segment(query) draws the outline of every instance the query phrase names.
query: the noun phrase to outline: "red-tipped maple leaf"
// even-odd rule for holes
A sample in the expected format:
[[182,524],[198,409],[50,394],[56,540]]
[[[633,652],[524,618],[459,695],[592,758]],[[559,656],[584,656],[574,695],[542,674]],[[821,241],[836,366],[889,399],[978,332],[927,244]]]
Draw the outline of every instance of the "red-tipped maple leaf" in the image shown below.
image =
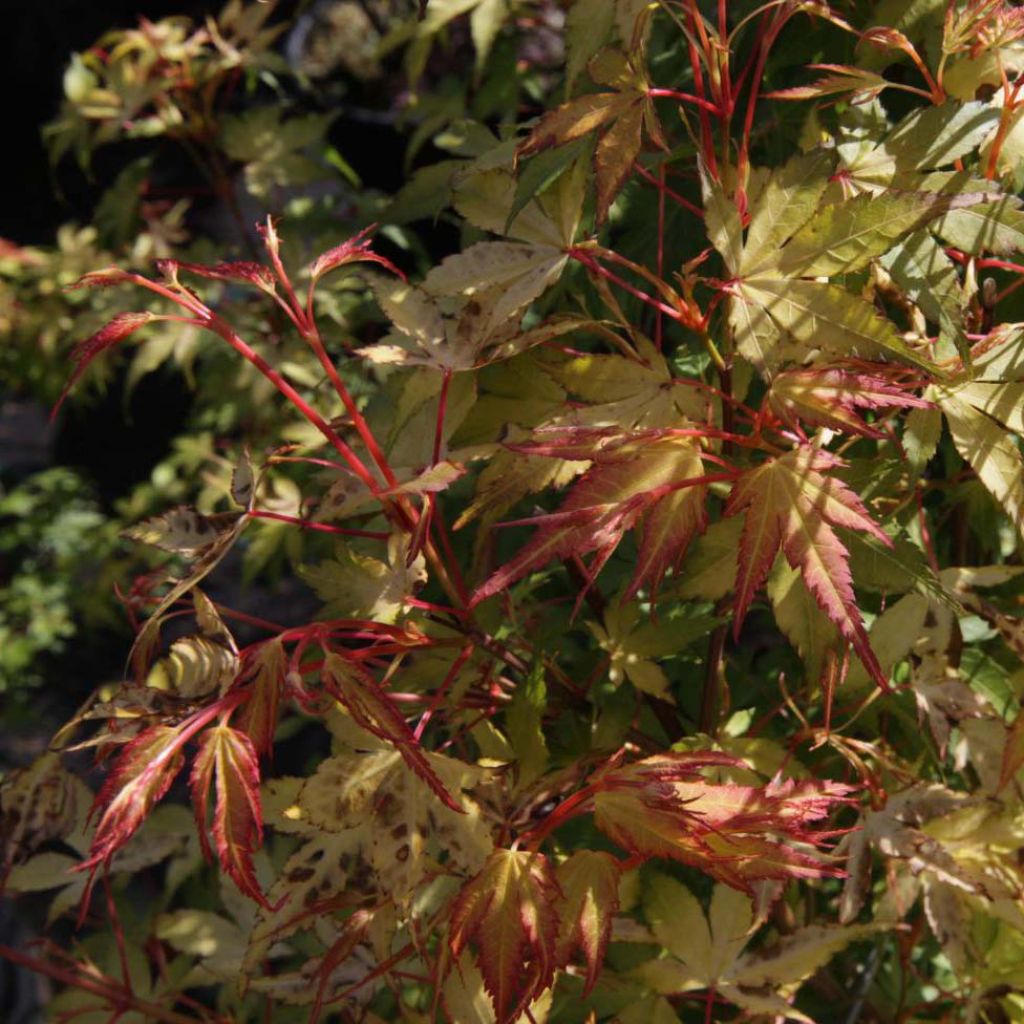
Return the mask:
[[322,671],[322,679],[325,687],[347,710],[356,724],[377,737],[393,744],[414,773],[420,777],[449,808],[461,814],[464,810],[448,791],[424,755],[419,743],[399,711],[370,675],[359,665],[331,651],[325,660]]
[[481,871],[463,887],[453,905],[450,921],[449,944],[455,962],[470,943],[476,946],[485,988],[492,998],[498,1024],[506,1024],[516,1018],[525,1006],[552,983],[556,962],[558,885],[546,857],[541,853],[500,849],[491,854]]
[[71,389],[83,375],[90,364],[98,355],[117,344],[147,324],[164,318],[148,312],[130,312],[117,315],[94,334],[76,345],[70,354],[75,366],[51,413],[51,419],[55,417]]
[[251,284],[265,291],[272,291],[274,287],[273,271],[265,265],[252,261],[242,261],[224,262],[209,265],[171,260],[162,260],[157,263],[159,270],[169,277],[176,277],[178,271],[182,271],[213,280]]
[[208,799],[211,782],[216,788],[216,803],[213,817],[212,834],[220,865],[243,893],[270,909],[255,877],[252,855],[261,843],[262,815],[259,791],[260,781],[257,752],[247,735],[226,725],[219,725],[208,730],[200,737],[200,748],[194,762],[190,780],[199,835],[207,857],[211,856],[206,836]]
[[890,548],[892,541],[869,516],[859,497],[837,478],[823,475],[843,464],[840,458],[806,444],[744,473],[733,485],[724,511],[727,517],[745,510],[746,516],[740,540],[736,585],[734,632],[737,637],[753,597],[767,576],[781,547],[790,565],[799,570],[811,595],[855,651],[878,685],[887,690],[889,685],[872,649],[855,598],[848,562],[849,554],[832,527],[837,526],[870,534]]
[[93,812],[102,808],[103,812],[97,825],[87,859],[77,866],[76,870],[95,871],[97,867],[107,864],[119,848],[125,844],[141,825],[155,804],[164,796],[183,764],[182,748],[188,737],[182,726],[154,725],[130,741],[119,755],[94,801]]
[[323,253],[310,265],[309,272],[314,283],[327,273],[342,265],[354,262],[376,262],[404,280],[406,276],[389,260],[371,250],[369,236],[377,227],[374,223],[343,243]]
[[789,846],[792,842],[813,843],[833,833],[811,830],[811,823],[822,819],[837,805],[845,802],[850,788],[827,780],[775,783],[762,787],[714,783],[700,776],[700,769],[719,766],[744,767],[744,762],[724,754],[705,753],[661,755],[608,771],[595,780],[594,814],[598,827],[636,857],[664,856],[698,868],[726,884],[750,892],[750,882],[761,879],[813,878],[843,874],[837,867]]
[[523,521],[540,527],[528,543],[473,594],[474,604],[506,589],[511,583],[553,559],[596,552],[587,574],[593,579],[617,547],[626,531],[640,523],[638,564],[626,596],[632,596],[643,584],[656,585],[667,568],[679,562],[694,535],[705,527],[705,492],[701,452],[693,438],[655,431],[644,434],[619,435],[593,430],[559,432],[559,441],[514,447],[516,451],[565,459],[592,459],[592,466],[572,488],[558,512]]
[[884,438],[883,432],[865,422],[855,410],[907,407],[928,408],[934,404],[917,397],[880,375],[840,369],[802,369],[785,371],[776,375],[767,396],[768,405],[777,416],[792,427],[797,428],[801,422],[875,438]]
[[118,284],[134,282],[136,279],[135,275],[116,266],[113,265],[84,274],[65,289],[68,290],[76,290],[82,288],[95,288],[110,287]]
[[582,950],[587,963],[586,981],[584,995],[588,995],[598,978],[611,932],[612,921],[619,905],[618,888],[620,877],[620,865],[616,858],[605,852],[578,850],[557,868],[557,880],[563,894],[563,902],[558,910],[561,925],[556,949],[558,965],[566,964],[577,949]]
[[248,698],[237,713],[236,724],[251,740],[258,753],[269,756],[273,748],[273,740],[278,718],[278,709],[287,666],[287,656],[282,642],[276,638],[263,644],[246,659],[238,681],[249,686]]

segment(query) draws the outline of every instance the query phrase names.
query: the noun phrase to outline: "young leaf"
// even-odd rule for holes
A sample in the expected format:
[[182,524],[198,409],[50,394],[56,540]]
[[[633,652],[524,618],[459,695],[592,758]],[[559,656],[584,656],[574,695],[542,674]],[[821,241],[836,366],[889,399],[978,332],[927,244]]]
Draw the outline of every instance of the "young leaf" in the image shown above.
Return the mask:
[[658,755],[603,773],[595,783],[594,810],[596,826],[634,855],[668,857],[696,867],[734,887],[749,892],[754,880],[825,877],[842,872],[819,858],[793,849],[779,838],[807,842],[815,840],[811,823],[825,817],[836,804],[843,802],[850,788],[826,781],[791,782],[758,787],[711,783],[701,777],[700,770],[716,767],[743,767],[743,761],[715,751]]
[[871,648],[855,598],[848,564],[849,554],[832,527],[842,527],[872,535],[888,547],[892,542],[868,515],[858,496],[833,476],[825,475],[841,463],[835,456],[809,446],[803,446],[745,473],[731,489],[725,512],[729,517],[745,509],[746,516],[740,544],[736,589],[734,630],[736,637],[755,593],[764,581],[780,548],[793,568],[799,568],[807,588],[883,689],[889,687]]
[[[507,588],[511,583],[553,559],[596,551],[589,573],[593,578],[611,555],[625,532],[646,514],[641,542],[641,559],[628,592],[633,593],[645,583],[654,586],[666,568],[680,560],[694,534],[704,527],[704,488],[700,450],[690,437],[663,436],[658,432],[617,437],[614,432],[570,431],[562,433],[563,443],[533,446],[532,450],[567,459],[593,458],[593,465],[571,491],[557,513],[532,519],[540,528],[534,538],[472,595],[475,604]],[[659,517],[659,505],[667,500],[670,507]]]
[[469,944],[475,944],[486,989],[492,998],[498,1024],[508,1024],[552,982],[556,963],[558,885],[546,857],[540,853],[500,849],[493,852],[480,872],[463,886],[452,909],[450,920],[449,947],[456,962]]
[[278,708],[287,667],[287,656],[282,642],[277,637],[262,644],[246,658],[238,678],[238,685],[249,685],[249,697],[236,713],[236,724],[250,739],[257,753],[269,756],[273,748],[273,740],[278,718]]
[[83,375],[93,360],[107,350],[113,347],[149,323],[165,319],[149,312],[120,313],[93,335],[77,344],[72,351],[71,356],[76,365],[51,411],[51,420],[55,417],[71,389]]
[[252,856],[261,843],[262,815],[260,802],[258,756],[252,740],[244,733],[222,724],[208,730],[201,736],[199,751],[194,762],[190,780],[198,830],[203,844],[207,846],[206,836],[208,799],[211,784],[215,786],[216,798],[212,829],[214,844],[222,867],[242,892],[269,909],[269,905],[255,877]]
[[97,825],[87,858],[75,870],[95,872],[98,867],[108,864],[113,856],[135,833],[158,801],[164,796],[183,764],[182,748],[187,738],[182,728],[155,724],[130,741],[121,753],[96,797],[94,808],[103,812]]
[[892,380],[882,375],[886,368],[880,365],[877,373],[831,368],[782,371],[773,378],[768,394],[768,401],[773,411],[785,422],[795,428],[802,422],[827,427],[833,430],[877,438],[886,436],[883,432],[867,424],[857,413],[856,409],[915,408],[933,408],[932,403],[911,394]]
[[609,49],[590,63],[591,76],[600,84],[610,86],[612,90],[579,97],[544,115],[528,137],[517,149],[518,156],[527,156],[555,146],[565,145],[597,131],[598,137],[594,154],[594,170],[597,198],[597,221],[603,223],[612,202],[627,180],[642,144],[642,133],[645,126],[655,139],[661,139],[645,76],[623,55]]
[[341,266],[354,262],[374,262],[384,267],[398,277],[404,278],[402,272],[389,260],[372,251],[369,237],[377,226],[371,225],[345,242],[321,254],[309,267],[310,278],[314,284],[324,275]]

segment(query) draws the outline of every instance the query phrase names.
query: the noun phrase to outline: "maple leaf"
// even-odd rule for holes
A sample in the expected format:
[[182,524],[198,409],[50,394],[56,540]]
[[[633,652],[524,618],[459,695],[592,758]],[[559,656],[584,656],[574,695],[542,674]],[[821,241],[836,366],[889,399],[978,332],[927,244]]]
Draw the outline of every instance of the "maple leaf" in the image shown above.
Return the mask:
[[591,78],[599,85],[607,86],[610,90],[576,98],[545,114],[516,152],[521,157],[575,141],[597,131],[598,137],[593,159],[596,188],[597,220],[599,225],[606,219],[609,207],[627,180],[641,148],[644,129],[659,145],[664,146],[645,74],[625,55],[615,50],[605,50],[589,62]]
[[825,877],[843,873],[814,855],[791,848],[791,842],[813,842],[816,834],[810,826],[847,798],[849,787],[822,780],[776,783],[763,787],[713,783],[700,776],[702,768],[742,768],[745,762],[722,752],[704,751],[660,755],[605,772],[595,782],[594,810],[596,826],[634,855],[668,857],[696,867],[734,887],[749,892],[754,880]]
[[784,371],[774,376],[766,399],[774,412],[794,429],[801,421],[843,432],[850,432],[869,437],[883,438],[885,434],[865,422],[857,413],[856,409],[915,408],[933,408],[933,403],[910,394],[883,374],[886,367],[878,366],[878,373],[834,368],[814,368]]
[[862,102],[875,97],[891,84],[877,72],[848,65],[819,63],[807,65],[809,70],[829,72],[812,84],[790,87],[761,94],[766,99],[783,99],[792,100],[811,99],[831,95],[850,93],[853,102]]
[[402,272],[389,260],[372,251],[369,237],[376,228],[376,225],[371,225],[343,243],[328,250],[315,259],[309,268],[310,277],[314,284],[324,275],[343,265],[354,262],[374,262],[381,265],[400,278],[404,278]]
[[583,951],[587,964],[585,995],[590,993],[597,981],[611,932],[612,923],[619,906],[618,888],[621,872],[619,862],[609,853],[579,849],[557,868],[557,880],[564,897],[559,913],[561,924],[557,945],[557,962],[567,963],[577,948]]
[[664,996],[707,988],[754,1015],[764,1014],[811,1023],[811,1019],[788,1003],[800,985],[847,944],[886,929],[888,925],[813,925],[797,930],[766,949],[743,953],[758,926],[750,898],[720,884],[714,888],[707,917],[697,899],[681,883],[662,875],[654,875],[648,884],[643,906],[656,940],[664,946],[669,955],[642,965],[634,975]]
[[451,911],[448,942],[455,961],[471,943],[475,944],[486,990],[491,995],[499,1024],[514,1020],[525,1006],[552,983],[556,962],[556,946],[558,934],[558,884],[547,859],[543,854],[521,850],[498,849],[491,854],[481,871],[461,888]]
[[216,790],[216,804],[213,817],[212,836],[221,865],[241,891],[266,907],[270,907],[255,877],[252,855],[261,843],[262,817],[259,792],[258,754],[249,737],[244,733],[222,724],[208,730],[200,737],[198,754],[194,760],[190,782],[199,834],[208,857],[210,852],[206,835],[209,788],[213,784]]
[[734,633],[737,637],[753,597],[767,576],[780,548],[793,568],[798,568],[809,591],[842,635],[852,645],[866,668],[884,690],[889,686],[873,652],[854,596],[848,552],[832,528],[837,526],[869,534],[890,548],[893,542],[869,516],[858,496],[834,476],[823,475],[843,464],[835,455],[804,445],[744,473],[732,488],[725,509],[726,517],[745,511],[745,521],[740,540],[736,586]]
[[329,652],[323,664],[322,677],[325,688],[343,704],[358,725],[373,735],[394,745],[409,766],[431,789],[446,806],[459,813],[463,810],[449,792],[425,756],[415,736],[396,707],[365,669],[333,652]]
[[278,708],[287,666],[286,652],[280,639],[275,638],[261,645],[246,658],[238,678],[238,685],[248,685],[250,690],[247,700],[237,712],[237,723],[240,729],[248,735],[258,753],[270,756],[273,746],[273,740],[278,718]]
[[616,548],[625,532],[642,520],[638,566],[625,596],[630,597],[644,584],[656,585],[665,570],[680,561],[692,537],[704,527],[704,479],[700,450],[693,439],[654,432],[618,435],[613,431],[556,431],[557,442],[518,446],[516,450],[570,460],[592,459],[592,466],[574,486],[557,512],[525,521],[540,526],[537,533],[516,555],[477,589],[472,598],[474,604],[504,590],[517,579],[553,559],[595,551],[588,573],[592,580]]
[[974,470],[985,487],[1006,512],[1020,535],[1024,537],[1024,460],[1012,431],[1019,436],[1024,434],[1024,424],[1020,404],[1024,397],[1024,384],[1013,382],[970,382],[956,387],[932,387],[926,395],[934,399],[942,410],[955,446],[960,454]]
[[95,831],[87,859],[77,866],[76,870],[94,872],[99,866],[108,864],[113,856],[136,832],[157,802],[165,795],[183,765],[182,748],[188,737],[184,728],[158,724],[150,727],[130,741],[121,753],[96,797],[93,810],[103,810]]
[[476,299],[481,309],[475,314],[477,326],[488,338],[496,334],[499,344],[508,320],[518,315],[560,277],[568,261],[567,249],[574,241],[582,210],[583,182],[579,174],[564,174],[541,200],[533,200],[509,222],[515,196],[515,184],[510,174],[497,170],[469,177],[455,194],[454,206],[471,223],[488,231],[509,236],[509,241],[480,241],[462,252],[449,256],[430,270],[422,285],[425,292],[439,296],[467,295]]
[[458,794],[462,807],[460,814],[444,806],[438,807],[427,785],[413,773],[397,751],[364,733],[358,744],[370,751],[339,754],[320,763],[315,774],[305,781],[291,809],[292,820],[337,833],[367,825],[370,829],[364,852],[367,862],[376,874],[380,889],[398,903],[408,899],[422,880],[437,869],[436,857],[445,850],[445,870],[464,875],[477,872],[492,849],[490,834],[481,817],[480,807],[466,791],[481,779],[482,770],[433,752],[424,755],[450,792]]
[[823,279],[863,268],[929,222],[960,208],[969,208],[987,198],[981,194],[891,190],[862,194],[846,201],[819,205],[829,177],[815,159],[803,156],[771,175],[755,202],[745,245],[735,208],[715,182],[704,182],[709,237],[721,254],[734,280],[728,285],[733,298],[729,313],[740,353],[767,376],[782,362],[821,349],[843,356],[875,357],[884,354],[926,370],[934,369],[930,361],[907,344],[890,321],[882,318],[867,300]]
[[159,260],[157,264],[158,271],[175,281],[179,270],[213,280],[250,284],[270,294],[275,290],[273,271],[268,267],[253,261],[242,261],[226,262],[210,265],[172,260]]
[[[128,312],[119,314],[88,338],[80,342],[72,349],[71,356],[75,366],[51,411],[51,420],[55,417],[73,387],[83,375],[94,359],[150,323],[167,319],[149,312]],[[101,284],[113,283],[105,280]]]

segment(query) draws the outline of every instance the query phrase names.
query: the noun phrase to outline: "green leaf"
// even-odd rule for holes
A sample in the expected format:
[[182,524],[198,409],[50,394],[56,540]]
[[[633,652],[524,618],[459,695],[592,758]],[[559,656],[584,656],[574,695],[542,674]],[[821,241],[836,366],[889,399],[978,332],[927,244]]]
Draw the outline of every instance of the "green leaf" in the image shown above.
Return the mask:
[[752,209],[745,246],[737,270],[742,275],[747,275],[752,267],[776,254],[779,247],[813,216],[827,187],[832,162],[829,154],[818,148],[809,153],[796,156],[781,168],[772,172]]
[[1024,537],[1024,460],[1014,439],[1003,428],[960,396],[959,390],[936,388],[936,395],[944,413],[955,445],[961,455],[975,471],[984,485],[1003,508],[1020,534]]
[[574,0],[566,18],[565,43],[567,53],[566,66],[566,92],[571,95],[576,80],[586,67],[591,58],[600,50],[609,37],[613,24],[615,5],[607,0]]
[[745,270],[745,276],[750,277],[778,274],[785,277],[815,277],[854,273],[888,251],[898,239],[948,209],[954,197],[928,192],[904,192],[888,191],[877,195],[867,193],[823,207],[808,220],[784,246],[772,248]]
[[720,182],[712,179],[705,169],[701,166],[701,182],[703,197],[705,230],[710,241],[722,257],[728,271],[736,276],[740,271],[743,249],[741,220],[735,203],[725,192]]
[[760,277],[739,282],[737,305],[745,304],[754,310],[747,313],[747,322],[738,310],[733,317],[741,352],[764,358],[769,366],[772,359],[771,347],[764,353],[765,335],[756,324],[757,310],[765,311],[777,330],[790,335],[808,351],[823,349],[838,355],[870,358],[889,356],[933,373],[935,365],[906,345],[891,322],[879,316],[872,304],[836,285],[811,281]]
[[511,702],[506,713],[506,732],[516,755],[518,767],[518,789],[524,789],[544,772],[548,762],[548,750],[542,727],[543,715],[547,705],[547,691],[543,661],[537,658],[525,679],[517,686]]
[[430,271],[424,282],[425,289],[437,295],[471,295],[493,288],[502,288],[501,294],[494,303],[491,317],[499,322],[520,312],[557,281],[566,265],[568,258],[562,250],[548,245],[532,245],[509,242],[480,242],[457,254],[450,256]]
[[971,365],[970,348],[964,333],[962,311],[964,299],[955,267],[943,249],[929,232],[919,229],[882,257],[881,263],[890,273],[894,279],[930,321],[938,324],[943,335],[951,337],[966,365]]

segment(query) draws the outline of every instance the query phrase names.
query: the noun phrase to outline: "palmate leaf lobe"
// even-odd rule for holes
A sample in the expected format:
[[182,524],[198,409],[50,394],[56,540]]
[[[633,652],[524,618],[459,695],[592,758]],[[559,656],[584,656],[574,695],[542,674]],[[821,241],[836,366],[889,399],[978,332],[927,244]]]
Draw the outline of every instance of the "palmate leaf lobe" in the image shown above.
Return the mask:
[[259,789],[260,778],[257,751],[248,735],[222,723],[204,732],[199,740],[199,751],[194,761],[190,781],[199,835],[208,856],[210,852],[206,836],[209,789],[214,785],[216,797],[211,834],[222,867],[242,892],[269,909],[269,905],[256,879],[251,856],[261,843],[262,817]]
[[877,438],[885,437],[883,432],[865,422],[856,410],[863,409],[911,408],[932,408],[934,404],[910,393],[884,374],[887,367],[881,364],[860,369],[834,367],[825,369],[814,368],[786,370],[773,377],[768,394],[768,401],[773,411],[788,424],[795,427],[801,422],[826,427],[833,430]]
[[858,496],[829,472],[842,464],[836,456],[806,444],[744,473],[733,486],[726,504],[725,516],[746,512],[739,548],[733,633],[737,636],[755,594],[765,580],[780,549],[791,566],[800,570],[807,588],[843,637],[850,643],[873,678],[885,690],[889,685],[871,648],[853,590],[848,551],[832,527],[840,527],[869,534],[889,548],[893,542],[870,517]]
[[477,947],[478,961],[486,989],[492,998],[498,1024],[504,1024],[515,1019],[523,1008],[551,984],[556,964],[559,887],[548,860],[543,854],[522,850],[497,849],[491,854],[481,871],[464,886],[457,897],[450,916],[449,947],[456,962],[471,943]]
[[516,447],[520,450],[571,460],[592,459],[592,466],[573,487],[558,512],[528,520],[540,527],[534,537],[472,595],[474,604],[506,589],[513,582],[551,560],[595,551],[589,574],[593,578],[615,550],[627,530],[640,523],[640,555],[627,597],[645,584],[655,587],[666,570],[681,559],[694,535],[701,531],[705,525],[703,466],[699,447],[693,438],[674,436],[655,431],[616,436],[615,431],[555,431],[551,443]]
[[772,1017],[811,1022],[810,1018],[792,1006],[787,998],[810,976],[849,943],[886,929],[888,925],[813,925],[799,929],[765,950],[743,952],[758,928],[751,899],[723,885],[715,885],[706,917],[698,899],[679,882],[662,875],[655,875],[649,880],[643,906],[655,937],[668,951],[670,956],[643,964],[636,974],[659,994],[670,995],[702,989],[713,989],[716,994],[755,1015],[771,1013]]
[[86,859],[75,870],[93,872],[107,864],[113,856],[136,832],[157,802],[165,795],[184,763],[182,748],[188,737],[183,728],[159,724],[146,729],[125,746],[96,797],[93,812],[103,809]]
[[582,950],[587,964],[585,995],[593,989],[600,973],[614,918],[619,906],[618,888],[621,874],[619,862],[610,853],[588,850],[577,850],[557,868],[557,878],[564,900],[558,912],[561,923],[557,946],[557,961],[561,964],[567,963],[576,949]]
[[792,843],[814,843],[819,836],[813,826],[848,798],[849,787],[825,780],[773,783],[763,787],[713,783],[700,774],[703,769],[743,767],[744,762],[724,753],[707,751],[658,755],[608,771],[595,782],[594,810],[596,826],[636,857],[667,857],[697,868],[735,888],[751,893],[753,882],[764,879],[819,878],[843,873],[834,865],[811,853],[793,848]]
[[325,688],[343,704],[355,722],[373,735],[394,745],[408,765],[431,789],[446,806],[457,813],[462,813],[462,809],[456,799],[451,795],[426,758],[417,739],[394,704],[364,668],[334,652],[329,652],[323,665],[322,678]]

